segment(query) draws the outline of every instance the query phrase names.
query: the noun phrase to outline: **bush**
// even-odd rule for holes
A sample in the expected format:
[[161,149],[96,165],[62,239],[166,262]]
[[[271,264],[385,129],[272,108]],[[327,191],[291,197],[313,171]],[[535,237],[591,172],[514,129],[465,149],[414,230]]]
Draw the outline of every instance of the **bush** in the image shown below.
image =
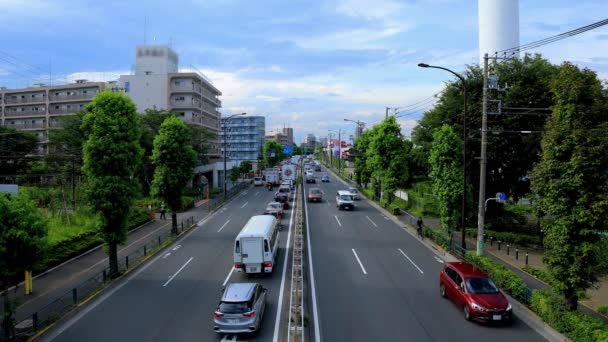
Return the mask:
[[391,214],[396,215],[401,215],[400,208],[397,204],[394,203],[390,205],[389,210]]
[[221,194],[223,193],[223,189],[221,188],[211,188],[210,191],[210,197],[213,197],[219,194]]
[[596,308],[596,310],[597,312],[605,316],[608,316],[608,305],[601,305]]
[[180,207],[180,211],[185,211],[189,209],[194,207],[194,202],[192,197],[184,196],[182,196],[181,199]]
[[449,248],[450,238],[448,234],[444,231],[442,230],[435,230],[427,227],[423,227],[423,232],[424,236],[429,238],[433,241],[441,246],[442,248],[447,249]]
[[127,229],[130,230],[136,228],[150,220],[150,216],[148,211],[146,208],[136,207],[131,207],[127,219]]
[[[540,245],[540,240],[539,236],[535,235],[531,235],[519,233],[507,232],[499,232],[491,230],[486,229],[485,231],[486,237],[486,241],[492,238],[496,241],[502,241],[502,242],[521,246],[530,245]],[[467,228],[467,236],[477,238],[477,228]]]
[[533,290],[530,300],[530,308],[552,327],[569,338],[574,341],[588,342],[604,342],[608,340],[608,328],[604,322],[598,319],[590,317],[589,315],[576,311],[568,311],[564,305],[562,299],[555,295],[542,290]]
[[367,188],[359,190],[368,198],[368,199],[373,200],[374,196],[374,193],[372,189]]
[[465,254],[465,259],[469,262],[485,272],[492,278],[496,285],[503,289],[516,299],[524,303],[528,303],[529,299],[529,290],[525,282],[514,273],[503,265],[495,262],[491,259],[485,256],[477,256],[475,251],[470,251]]
[[89,231],[62,240],[54,244],[49,247],[46,259],[42,263],[38,264],[34,267],[34,273],[38,273],[44,271],[70,259],[71,258],[81,254],[86,251],[103,243],[102,238],[98,235],[97,231]]
[[539,279],[547,284],[551,286],[553,286],[553,282],[554,280],[549,272],[546,271],[529,265],[525,265],[522,269],[526,272]]

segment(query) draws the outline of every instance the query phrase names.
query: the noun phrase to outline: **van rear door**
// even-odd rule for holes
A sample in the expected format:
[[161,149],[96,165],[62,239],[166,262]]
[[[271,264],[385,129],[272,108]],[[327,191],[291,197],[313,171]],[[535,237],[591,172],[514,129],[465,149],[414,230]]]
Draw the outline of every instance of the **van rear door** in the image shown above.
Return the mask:
[[242,261],[245,266],[245,273],[258,273],[262,271],[261,266],[263,262],[263,238],[241,238],[242,250]]

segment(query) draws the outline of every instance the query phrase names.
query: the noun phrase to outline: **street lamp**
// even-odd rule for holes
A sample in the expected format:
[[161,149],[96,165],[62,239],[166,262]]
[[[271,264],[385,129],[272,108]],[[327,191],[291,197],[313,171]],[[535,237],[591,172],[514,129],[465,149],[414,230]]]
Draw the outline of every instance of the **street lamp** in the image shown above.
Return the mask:
[[[328,131],[336,133],[338,133],[338,145],[339,149],[338,162],[338,173],[340,176],[341,172],[341,161],[342,157],[341,152],[341,130],[336,131],[332,130],[328,130]],[[333,149],[332,151],[332,157],[333,155]]]
[[363,127],[365,123],[363,121],[347,119],[345,117],[344,121],[348,121],[353,122],[357,124],[356,138],[358,138],[358,137],[363,130],[362,127]]
[[237,116],[247,115],[245,114],[247,113],[238,113],[229,116],[223,120],[223,127],[224,145],[223,143],[224,151],[223,155],[224,153],[223,178],[223,186],[224,200],[226,200],[227,196],[227,182],[226,171],[227,167],[226,162],[227,155],[226,144],[227,137],[226,132],[226,128],[229,120]]
[[418,66],[424,68],[432,68],[444,70],[451,73],[461,80],[463,91],[463,157],[463,190],[461,207],[462,209],[461,219],[462,239],[461,243],[463,249],[466,249],[466,244],[465,240],[466,232],[465,222],[466,210],[466,151],[467,139],[466,124],[467,108],[467,104],[466,95],[467,97],[466,84],[465,79],[459,74],[447,68],[436,66],[431,65],[423,63],[419,63]]

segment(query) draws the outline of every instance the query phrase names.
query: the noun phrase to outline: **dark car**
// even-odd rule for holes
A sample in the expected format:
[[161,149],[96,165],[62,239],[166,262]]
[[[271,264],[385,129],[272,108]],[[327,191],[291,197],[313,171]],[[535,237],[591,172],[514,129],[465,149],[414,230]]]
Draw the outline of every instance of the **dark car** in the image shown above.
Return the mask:
[[329,176],[325,175],[323,175],[321,181],[324,182],[330,182],[330,180]]
[[277,202],[269,202],[264,212],[265,215],[272,215],[276,217],[282,218],[283,214],[283,203]]
[[322,191],[318,188],[311,188],[308,193],[307,200],[310,202],[322,202]]
[[451,299],[462,311],[466,320],[473,320],[481,322],[500,322],[511,323],[513,317],[512,306],[504,295],[496,286],[486,273],[477,268],[473,265],[463,262],[447,262],[440,274],[440,293],[442,297]]
[[289,193],[283,192],[278,192],[278,190],[275,194],[275,196],[274,200],[283,204],[283,208],[285,209],[289,209]]

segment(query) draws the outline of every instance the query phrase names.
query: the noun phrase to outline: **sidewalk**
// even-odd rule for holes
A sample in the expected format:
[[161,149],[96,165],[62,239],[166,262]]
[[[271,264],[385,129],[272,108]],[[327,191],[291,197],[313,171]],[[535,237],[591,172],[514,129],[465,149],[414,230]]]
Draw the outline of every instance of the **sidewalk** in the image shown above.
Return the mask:
[[[75,288],[84,281],[102,272],[108,265],[107,254],[102,246],[98,246],[33,278],[33,294],[25,296],[24,291],[24,286],[20,285],[16,288],[9,291],[9,297],[21,301],[15,315],[16,323],[29,318],[36,312],[40,310],[56,299]],[[131,231],[124,245],[119,245],[118,258],[120,260],[140,248],[157,235],[171,230],[171,224],[170,213],[167,213],[167,220],[160,220],[160,214],[156,214],[156,219],[145,224]],[[195,223],[208,214],[207,205],[202,205],[177,215],[177,224],[193,217]]]

